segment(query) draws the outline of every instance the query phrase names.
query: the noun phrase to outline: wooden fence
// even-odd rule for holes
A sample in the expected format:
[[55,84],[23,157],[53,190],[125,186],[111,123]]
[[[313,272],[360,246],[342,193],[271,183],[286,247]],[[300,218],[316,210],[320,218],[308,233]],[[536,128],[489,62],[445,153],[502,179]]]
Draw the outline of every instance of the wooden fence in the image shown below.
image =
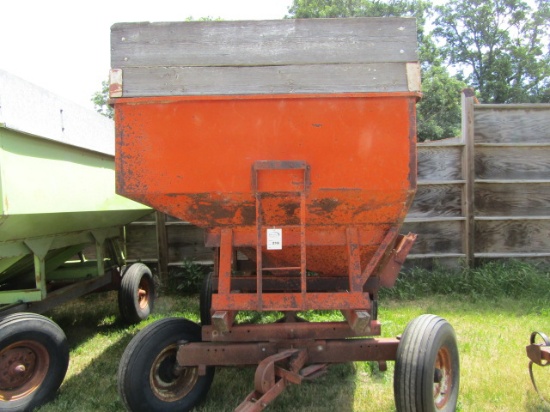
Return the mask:
[[[498,105],[478,104],[471,90],[465,90],[462,96],[462,136],[456,138],[418,144],[418,191],[401,232],[413,232],[419,235],[408,259],[409,265],[429,267],[436,261],[445,266],[456,267],[463,264],[472,265],[484,259],[515,258],[550,262],[550,104]],[[130,260],[140,260],[159,263],[159,269],[165,274],[168,265],[176,265],[187,259],[202,262],[212,262],[212,251],[204,247],[204,234],[201,229],[161,214],[154,214],[147,219],[134,223],[127,227],[127,247]]]

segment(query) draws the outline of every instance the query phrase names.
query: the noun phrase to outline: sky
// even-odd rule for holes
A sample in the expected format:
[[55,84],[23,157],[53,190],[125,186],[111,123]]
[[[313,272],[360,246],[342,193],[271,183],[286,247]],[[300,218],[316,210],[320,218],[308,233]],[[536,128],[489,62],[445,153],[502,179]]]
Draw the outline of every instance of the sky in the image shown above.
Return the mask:
[[116,22],[167,21],[179,21],[191,17],[198,19],[202,17],[221,18],[225,20],[245,20],[280,19],[286,15],[293,0],[97,0],[89,1],[67,0],[18,0],[3,2],[0,12],[0,69],[8,72],[82,106],[93,109],[92,95],[100,90],[102,81],[107,80],[110,67],[110,26]]

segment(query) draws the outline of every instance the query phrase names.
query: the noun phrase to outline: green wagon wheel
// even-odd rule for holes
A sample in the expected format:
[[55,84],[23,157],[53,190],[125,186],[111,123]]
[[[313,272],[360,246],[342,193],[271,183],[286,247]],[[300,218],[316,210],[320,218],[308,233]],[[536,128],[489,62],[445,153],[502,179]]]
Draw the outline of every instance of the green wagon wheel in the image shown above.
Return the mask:
[[144,263],[134,263],[123,271],[121,284],[118,294],[118,298],[119,310],[125,322],[132,324],[137,323],[147,318],[152,311],[154,306],[155,288],[153,277],[150,269]]
[[30,410],[50,400],[55,394],[62,382],[67,371],[69,359],[69,350],[65,335],[59,326],[44,316],[30,313],[16,313],[0,318],[0,411],[17,411]]

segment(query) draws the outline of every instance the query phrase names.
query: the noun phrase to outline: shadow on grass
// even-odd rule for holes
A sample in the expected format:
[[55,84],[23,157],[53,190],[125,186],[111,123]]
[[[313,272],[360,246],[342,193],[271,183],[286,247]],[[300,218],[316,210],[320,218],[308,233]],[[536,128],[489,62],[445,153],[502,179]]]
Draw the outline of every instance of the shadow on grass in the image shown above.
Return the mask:
[[[57,396],[53,401],[39,409],[40,412],[81,411],[118,411],[125,410],[117,390],[117,373],[119,361],[126,347],[139,328],[129,327],[122,322],[118,314],[116,294],[100,294],[86,297],[54,310],[49,315],[66,333],[71,352],[71,360],[68,374]],[[358,372],[353,364],[339,364],[330,366],[326,375],[299,385],[291,385],[268,407],[271,412],[294,411],[335,411],[352,412],[354,408],[355,381]],[[254,388],[255,367],[239,368],[217,368],[213,384],[205,401],[194,410],[198,412],[214,412],[233,411]],[[154,317],[161,317],[168,313],[172,315],[174,308],[161,302],[159,306],[161,315],[155,313]],[[377,379],[377,374],[373,373],[372,379]],[[365,366],[364,370],[368,372],[369,366]]]
[[[269,412],[308,411],[331,412],[335,411],[350,412],[354,411],[354,399],[356,371],[352,364],[338,364],[329,367],[327,374],[311,381],[306,381],[299,385],[289,385],[278,398],[271,403],[268,408]],[[229,412],[235,409],[253,389],[255,368],[218,368],[211,389],[205,402],[196,409],[197,412]]]
[[78,411],[82,412],[93,411],[120,411],[124,409],[116,391],[116,374],[120,357],[133,335],[128,329],[128,325],[124,324],[119,315],[116,292],[91,294],[56,308],[46,314],[63,329],[66,335],[70,350],[70,361],[67,375],[55,399],[37,410],[41,412]]
[[126,334],[117,341],[104,349],[103,353],[95,358],[84,368],[64,381],[58,396],[54,401],[40,409],[40,412],[55,411],[73,411],[77,410],[82,412],[93,411],[122,411],[124,408],[118,396],[116,377],[118,366],[118,361],[132,337],[130,334]]
[[550,412],[550,404],[542,399],[535,393],[533,388],[532,392],[527,393],[527,399],[525,405],[525,412]]

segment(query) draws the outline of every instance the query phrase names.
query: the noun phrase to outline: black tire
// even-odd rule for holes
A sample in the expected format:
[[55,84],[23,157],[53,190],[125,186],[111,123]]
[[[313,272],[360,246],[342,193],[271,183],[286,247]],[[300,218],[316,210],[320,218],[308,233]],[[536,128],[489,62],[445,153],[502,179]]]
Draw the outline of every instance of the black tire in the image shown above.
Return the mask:
[[138,323],[148,317],[152,311],[154,306],[155,288],[153,277],[150,269],[144,263],[134,263],[123,272],[120,288],[118,294],[118,298],[119,310],[123,319],[126,323],[133,324]]
[[394,395],[397,412],[450,412],[455,411],[459,392],[459,357],[455,333],[452,327],[446,320],[434,315],[422,315],[409,323],[404,332],[398,347],[394,376]]
[[213,287],[212,283],[213,273],[209,272],[204,278],[202,283],[199,297],[200,299],[200,317],[202,325],[211,325],[211,316],[212,294]]
[[173,367],[176,363],[175,357],[178,349],[177,342],[183,340],[190,342],[196,342],[201,340],[201,330],[200,326],[186,319],[180,318],[167,318],[155,322],[149,325],[137,334],[128,345],[120,361],[118,372],[118,387],[119,393],[127,409],[134,412],[143,411],[153,412],[158,411],[168,412],[173,411],[189,411],[206,397],[214,376],[215,367],[207,367],[205,375],[199,376],[197,367],[185,368],[177,375],[173,372]]
[[64,378],[67,371],[69,360],[69,349],[65,334],[59,326],[49,319],[41,315],[30,313],[17,313],[0,317],[0,411],[25,411],[30,410],[49,401],[54,397]]

